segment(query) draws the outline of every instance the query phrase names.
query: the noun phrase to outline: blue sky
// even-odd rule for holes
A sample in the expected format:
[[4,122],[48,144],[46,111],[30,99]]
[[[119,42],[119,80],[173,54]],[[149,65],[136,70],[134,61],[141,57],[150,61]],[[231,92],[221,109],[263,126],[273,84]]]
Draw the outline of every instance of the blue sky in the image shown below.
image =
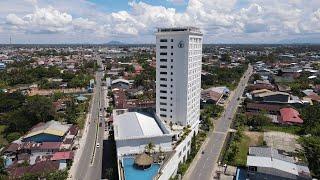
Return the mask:
[[155,41],[154,32],[156,27],[191,26],[199,27],[204,32],[204,42],[209,43],[273,43],[290,41],[309,42],[320,42],[320,0],[314,0],[132,0],[128,1],[122,0],[0,0],[0,43],[8,43],[10,35],[14,43],[103,43],[114,40],[130,43],[151,43]]
[[[98,7],[99,5],[99,9],[109,13],[124,10],[128,11],[130,10],[130,6],[129,5],[128,0],[90,0],[90,2],[96,3]],[[182,1],[178,3],[170,2],[172,1],[160,0],[146,0],[142,2],[144,2],[151,5],[158,6],[163,6],[167,8],[175,8],[178,12],[182,12],[187,6],[187,0]]]

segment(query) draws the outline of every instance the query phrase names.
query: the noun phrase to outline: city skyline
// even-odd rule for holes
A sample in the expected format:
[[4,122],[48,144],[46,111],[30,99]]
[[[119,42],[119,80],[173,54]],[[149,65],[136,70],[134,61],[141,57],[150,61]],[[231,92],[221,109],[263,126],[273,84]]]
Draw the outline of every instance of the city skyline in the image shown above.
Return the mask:
[[120,41],[126,43],[155,43],[154,33],[157,27],[167,27],[191,25],[200,27],[206,40],[204,43],[315,43],[320,43],[320,2],[315,0],[278,1],[274,0],[267,1],[251,0],[215,0],[211,1],[201,0],[157,0],[127,1],[121,0],[116,2],[109,0],[72,0],[68,1],[34,0],[5,0],[0,3],[0,44],[9,44],[12,36],[12,44],[34,44],[84,43],[93,44],[106,43],[110,41]]

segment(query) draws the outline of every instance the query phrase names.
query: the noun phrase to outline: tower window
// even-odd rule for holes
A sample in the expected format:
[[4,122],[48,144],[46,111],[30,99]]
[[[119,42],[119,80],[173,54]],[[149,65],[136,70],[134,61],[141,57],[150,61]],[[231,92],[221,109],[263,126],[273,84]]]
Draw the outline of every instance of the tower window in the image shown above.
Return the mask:
[[167,46],[160,46],[160,49],[167,49]]
[[167,39],[160,39],[160,42],[167,42]]

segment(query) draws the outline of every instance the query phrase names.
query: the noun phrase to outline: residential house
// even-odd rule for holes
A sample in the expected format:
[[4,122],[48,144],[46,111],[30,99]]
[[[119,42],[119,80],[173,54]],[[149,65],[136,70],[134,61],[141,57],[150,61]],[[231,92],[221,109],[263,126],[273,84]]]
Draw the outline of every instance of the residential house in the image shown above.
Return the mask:
[[63,124],[57,121],[53,121],[53,120],[46,123],[40,123],[35,126],[29,131],[27,135],[23,137],[22,141],[25,142],[31,142],[29,141],[36,142],[61,142],[67,134],[71,126],[70,124]]
[[280,105],[272,104],[256,103],[248,103],[247,102],[246,107],[247,112],[265,112],[269,114],[278,115],[280,112],[281,107]]
[[299,124],[303,124],[303,120],[300,117],[300,115],[298,111],[292,108],[282,108],[281,110],[280,108],[280,113],[281,117],[280,122],[284,124],[294,124],[298,125]]
[[227,87],[223,86],[219,86],[221,87],[212,87],[201,91],[201,104],[216,104],[223,103],[224,98],[228,97],[230,91]]
[[113,90],[115,88],[122,89],[129,89],[131,84],[128,80],[119,78],[119,79],[114,80],[111,82],[111,86]]
[[253,97],[254,100],[257,101],[268,103],[275,103],[282,104],[289,103],[290,98],[290,94],[283,92],[275,91],[277,92],[272,91],[270,92],[266,92],[254,94]]
[[307,180],[311,179],[311,177],[309,169],[306,165],[302,165],[300,162],[296,162],[294,157],[291,157],[286,155],[280,151],[276,149],[269,147],[249,147],[248,157],[247,155],[248,178],[254,180],[268,179],[277,180],[291,180],[296,179]]

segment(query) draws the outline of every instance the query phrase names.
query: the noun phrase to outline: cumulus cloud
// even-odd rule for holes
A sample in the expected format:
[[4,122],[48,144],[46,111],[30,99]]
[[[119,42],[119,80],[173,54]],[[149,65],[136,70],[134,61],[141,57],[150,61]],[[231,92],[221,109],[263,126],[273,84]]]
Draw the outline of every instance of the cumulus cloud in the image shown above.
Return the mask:
[[97,24],[97,23],[86,18],[79,17],[81,18],[74,19],[73,22],[72,22],[75,28],[75,29],[86,30],[94,30],[96,28]]
[[51,7],[47,7],[49,8],[36,8],[34,12],[30,14],[28,14],[22,17],[19,17],[15,14],[10,14],[6,17],[6,21],[7,23],[15,26],[19,29],[30,32],[40,33],[44,33],[48,32],[51,33],[65,31],[67,30],[67,26],[72,22],[72,16],[66,13],[63,13]]
[[25,21],[21,18],[14,14],[8,14],[6,18],[6,22],[9,24],[14,25],[24,25],[25,23]]
[[[44,5],[43,0],[24,0],[35,7],[33,12],[25,13],[8,13],[4,16],[6,24],[12,29],[19,30],[24,32],[47,33],[57,33],[61,32],[70,33],[88,33],[101,37],[134,37],[139,38],[148,35],[152,35],[156,27],[187,26],[196,26],[200,27],[209,41],[223,37],[231,37],[235,39],[240,39],[251,38],[259,42],[258,38],[264,38],[278,35],[277,37],[308,33],[316,33],[320,32],[320,0],[296,0],[288,1],[270,0],[266,1],[256,0],[248,0],[244,1],[236,0],[165,0],[174,3],[187,3],[186,9],[177,11],[173,8],[169,8],[159,5],[153,5],[140,1],[129,1],[130,8],[109,13],[103,12],[100,8],[95,9],[93,4],[86,1],[59,1],[59,3],[55,1],[50,2],[52,6]],[[70,7],[71,3],[75,4],[78,3],[82,10],[80,11]],[[85,7],[91,10],[89,14]]]

